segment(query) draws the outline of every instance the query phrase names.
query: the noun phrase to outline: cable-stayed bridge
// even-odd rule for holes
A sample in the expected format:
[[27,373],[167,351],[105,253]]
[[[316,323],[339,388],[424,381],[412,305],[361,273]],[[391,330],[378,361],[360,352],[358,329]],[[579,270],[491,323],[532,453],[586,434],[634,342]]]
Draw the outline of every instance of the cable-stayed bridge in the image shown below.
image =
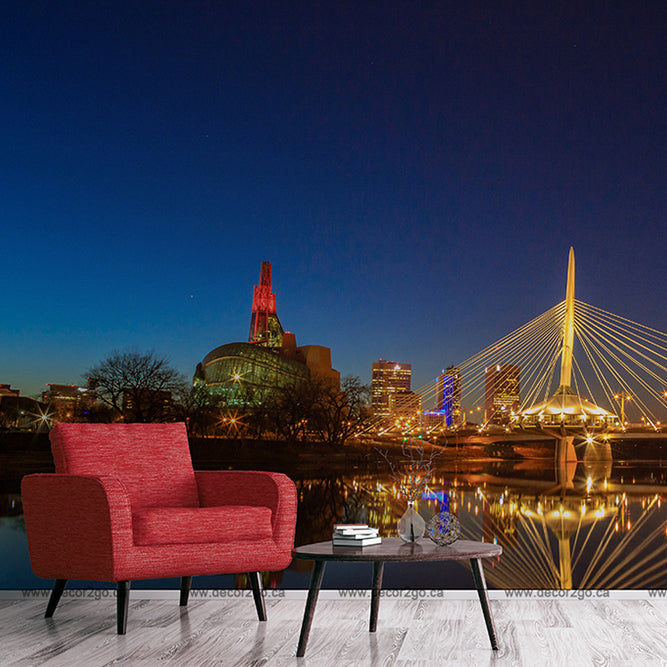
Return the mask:
[[[452,426],[476,425],[480,431],[500,426],[508,430],[519,428],[616,429],[639,427],[660,430],[667,414],[667,334],[575,299],[574,292],[574,251],[570,248],[566,299],[458,365],[457,384],[452,388],[461,411],[458,419],[450,422]],[[489,368],[513,369],[515,374],[513,396],[505,397],[504,414],[491,410],[494,388],[489,386]],[[443,409],[442,377],[416,390],[421,398],[422,411],[433,414]],[[443,429],[443,425],[431,426],[417,415],[413,419],[373,425],[376,432],[401,430],[405,434]]]
[[[575,350],[579,349],[582,359],[573,356],[571,390],[579,399],[600,407],[616,417],[618,424],[643,422],[647,425],[659,426],[667,413],[667,357],[667,335],[575,299],[574,310]],[[562,351],[562,335],[565,307],[565,300],[458,366],[461,376],[461,404],[468,407],[467,414],[470,420],[484,425],[490,422],[477,414],[484,409],[486,389],[486,369],[493,364],[519,366],[521,373],[520,403],[508,420],[514,425],[523,424],[536,408],[544,405],[560,386],[557,368]],[[438,382],[435,381],[417,390],[426,406],[436,406]],[[561,412],[557,412],[558,419],[548,423],[560,423]]]
[[[482,505],[482,529],[507,541],[505,565],[488,573],[497,586],[512,588],[511,575],[532,582],[532,588],[596,588],[644,586],[663,575],[665,552],[665,523],[658,520],[665,480],[659,462],[667,450],[663,426],[667,419],[667,334],[575,299],[574,292],[574,251],[570,249],[566,299],[417,390],[419,412],[377,421],[370,430],[372,443],[401,438],[404,447],[424,451],[423,442],[410,436],[423,436],[436,452],[443,444],[451,445],[449,467],[431,480],[424,500],[446,494],[455,511],[464,512],[465,490],[469,513],[471,490]],[[615,459],[623,458],[627,467],[629,458],[643,454],[652,473],[636,483],[635,474],[613,473]],[[640,517],[631,527],[627,503],[642,492]],[[553,453],[553,479],[547,457]],[[459,458],[460,448],[465,448],[468,454]],[[470,515],[466,526],[475,524]],[[478,533],[465,536],[477,540]]]

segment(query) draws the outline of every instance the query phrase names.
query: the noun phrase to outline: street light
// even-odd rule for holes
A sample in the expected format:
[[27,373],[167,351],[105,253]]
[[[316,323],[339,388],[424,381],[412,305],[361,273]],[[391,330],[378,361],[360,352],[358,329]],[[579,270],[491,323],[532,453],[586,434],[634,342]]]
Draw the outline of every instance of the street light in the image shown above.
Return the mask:
[[624,408],[626,399],[628,402],[632,399],[631,395],[623,393],[615,394],[614,398],[618,400],[620,399],[621,405],[621,424],[623,425],[625,422],[625,413]]

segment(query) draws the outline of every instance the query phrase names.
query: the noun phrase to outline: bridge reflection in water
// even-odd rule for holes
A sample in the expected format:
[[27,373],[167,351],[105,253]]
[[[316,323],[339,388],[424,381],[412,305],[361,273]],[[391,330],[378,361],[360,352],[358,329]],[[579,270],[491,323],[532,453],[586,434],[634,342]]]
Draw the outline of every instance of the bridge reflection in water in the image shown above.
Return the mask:
[[[667,589],[667,460],[612,459],[608,442],[587,443],[577,448],[579,461],[530,458],[504,460],[496,457],[460,458],[454,448],[446,450],[427,493],[418,503],[419,512],[427,519],[440,509],[436,496],[449,495],[450,509],[460,517],[463,538],[497,543],[505,547],[503,556],[485,567],[489,586],[504,589]],[[395,535],[396,522],[405,509],[388,474],[352,474],[296,480],[299,502],[296,545],[330,539],[334,522],[366,522],[379,528],[383,536]],[[8,489],[0,488],[0,541],[5,557],[0,565],[0,588],[42,587],[47,584],[30,573],[18,481]],[[430,572],[423,563],[417,577],[402,570],[394,573],[393,588],[459,588],[468,584],[456,573]],[[295,561],[286,572],[264,574],[265,587],[298,588],[308,586],[308,561]],[[243,587],[242,577],[197,577],[198,588]],[[166,588],[177,586],[174,580],[137,582],[137,588]],[[354,573],[341,571],[337,585],[350,587],[354,582]],[[107,586],[96,582],[74,582],[73,586]],[[368,586],[365,571],[358,576],[358,586]],[[387,588],[393,584],[388,576]]]
[[[449,494],[451,511],[458,514],[462,527],[462,538],[498,543],[504,547],[503,557],[486,569],[489,586],[506,589],[642,589],[667,587],[667,505],[667,464],[653,461],[613,461],[608,443],[589,443],[581,461],[552,467],[543,460],[506,461],[474,460],[450,462],[438,468],[427,494],[418,503],[419,512],[427,519],[440,509],[436,496]],[[396,522],[405,509],[405,504],[397,499],[392,480],[388,476],[356,475],[297,481],[300,502],[296,543],[300,544],[330,539],[332,524],[336,522],[365,522],[378,527],[383,536],[395,535]]]

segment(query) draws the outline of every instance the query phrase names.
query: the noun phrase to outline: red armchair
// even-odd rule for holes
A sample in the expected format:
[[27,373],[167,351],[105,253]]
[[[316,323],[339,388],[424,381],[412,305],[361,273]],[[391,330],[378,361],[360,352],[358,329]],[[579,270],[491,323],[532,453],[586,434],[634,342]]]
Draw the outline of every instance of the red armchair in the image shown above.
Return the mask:
[[36,576],[56,579],[47,607],[46,617],[52,616],[69,578],[117,582],[117,632],[125,634],[131,580],[181,576],[180,605],[186,606],[193,575],[248,573],[260,621],[266,619],[259,572],[285,569],[291,560],[296,518],[296,492],[292,480],[280,473],[244,471],[193,471],[185,424],[60,424],[50,432],[56,474],[30,474],[22,479],[22,496],[31,564]]

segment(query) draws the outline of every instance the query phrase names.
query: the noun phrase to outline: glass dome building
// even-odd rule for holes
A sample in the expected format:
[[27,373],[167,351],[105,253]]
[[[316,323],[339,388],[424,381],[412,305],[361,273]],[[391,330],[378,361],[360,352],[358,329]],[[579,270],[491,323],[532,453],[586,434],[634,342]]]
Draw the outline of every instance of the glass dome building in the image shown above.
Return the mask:
[[226,344],[213,349],[197,366],[194,377],[194,383],[204,385],[213,393],[225,396],[229,404],[245,404],[257,396],[274,389],[305,381],[315,375],[326,378],[339,385],[341,375],[331,367],[331,356],[330,349],[322,346],[314,345],[296,347],[294,334],[286,333],[284,337],[284,345],[280,348],[273,348],[258,344],[238,342]]

